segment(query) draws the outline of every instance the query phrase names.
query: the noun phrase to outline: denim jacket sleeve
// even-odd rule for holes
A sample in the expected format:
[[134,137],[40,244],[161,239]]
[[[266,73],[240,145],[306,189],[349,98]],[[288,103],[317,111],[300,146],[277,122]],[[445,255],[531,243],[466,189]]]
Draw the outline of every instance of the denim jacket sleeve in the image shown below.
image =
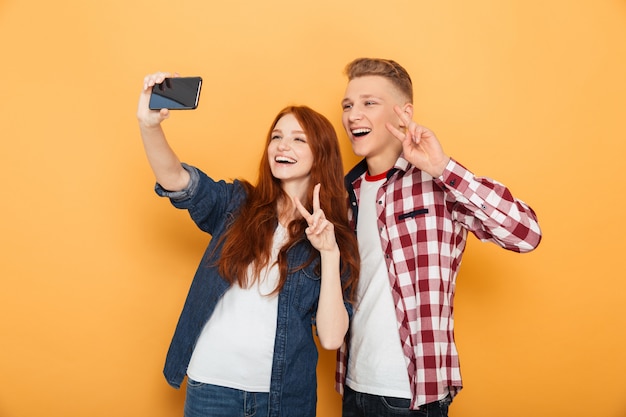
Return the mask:
[[185,163],[182,163],[183,168],[188,172],[190,176],[190,180],[186,188],[182,190],[178,191],[169,191],[165,189],[158,183],[155,186],[155,192],[161,197],[165,197],[169,198],[173,202],[182,202],[187,199],[191,198],[197,191],[198,186],[200,179],[200,175],[198,169],[189,165]]
[[245,199],[245,192],[239,180],[231,183],[221,180],[216,182],[197,168],[183,163],[182,166],[190,173],[190,181],[187,187],[180,191],[173,192],[166,190],[157,183],[154,190],[159,196],[169,198],[174,207],[188,210],[191,217],[200,229],[212,235],[220,228],[224,226],[224,217],[232,218],[233,213],[237,210]]

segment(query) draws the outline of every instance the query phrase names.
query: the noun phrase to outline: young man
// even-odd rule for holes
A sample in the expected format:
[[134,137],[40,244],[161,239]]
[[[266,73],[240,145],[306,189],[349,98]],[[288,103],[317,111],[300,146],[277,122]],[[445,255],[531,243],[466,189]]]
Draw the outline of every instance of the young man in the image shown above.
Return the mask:
[[447,416],[449,403],[462,387],[457,351],[453,331],[453,303],[456,278],[469,231],[483,241],[491,241],[508,250],[526,253],[536,248],[542,237],[534,211],[529,206],[514,197],[504,185],[487,178],[479,178],[446,154],[434,133],[413,121],[413,98],[411,77],[402,66],[391,60],[362,58],[349,63],[345,70],[349,80],[343,101],[343,122],[355,154],[365,158],[346,175],[346,185],[350,198],[352,222],[357,232],[361,262],[361,274],[354,313],[347,342],[340,351],[337,376],[338,390],[343,391],[343,417],[418,416]]

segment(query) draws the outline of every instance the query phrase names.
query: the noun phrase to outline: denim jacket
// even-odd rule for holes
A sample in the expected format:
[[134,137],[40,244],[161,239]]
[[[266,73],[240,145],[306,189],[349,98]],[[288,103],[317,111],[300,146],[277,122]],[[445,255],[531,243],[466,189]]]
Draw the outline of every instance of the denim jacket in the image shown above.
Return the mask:
[[[222,248],[217,246],[220,238],[236,216],[247,195],[240,181],[231,182],[214,181],[197,168],[182,164],[192,177],[187,189],[177,192],[168,192],[157,184],[155,190],[159,196],[168,197],[175,207],[188,210],[191,217],[200,229],[210,234],[212,238],[196,272],[174,334],[166,359],[164,374],[171,387],[179,388],[185,376],[194,347],[205,324],[211,316],[219,300],[229,288],[229,284],[219,275],[215,260],[219,258]],[[301,270],[289,273],[285,284],[278,296],[278,312],[269,397],[269,417],[282,416],[315,417],[317,394],[316,368],[318,355],[312,332],[320,290],[320,275],[315,272],[320,260],[319,255],[312,264]],[[304,235],[302,239],[288,250],[288,266],[298,266],[308,259],[312,247]],[[347,303],[348,314],[352,314],[351,306]]]

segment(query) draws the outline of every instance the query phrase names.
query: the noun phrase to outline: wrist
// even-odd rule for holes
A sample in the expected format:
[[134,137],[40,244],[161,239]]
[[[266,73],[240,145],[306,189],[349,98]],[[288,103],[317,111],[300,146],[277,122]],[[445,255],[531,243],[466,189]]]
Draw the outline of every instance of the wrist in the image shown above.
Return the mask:
[[157,131],[161,130],[161,125],[160,121],[156,121],[158,122],[142,119],[140,117],[139,122],[139,126],[142,131],[146,132],[150,132]]
[[340,251],[337,244],[335,243],[334,247],[332,248],[320,250],[320,256],[324,258],[329,258],[334,257],[338,259],[340,256]]
[[442,160],[442,161],[437,164],[433,167],[433,171],[431,174],[434,178],[438,178],[442,176],[451,159],[450,157],[446,155]]

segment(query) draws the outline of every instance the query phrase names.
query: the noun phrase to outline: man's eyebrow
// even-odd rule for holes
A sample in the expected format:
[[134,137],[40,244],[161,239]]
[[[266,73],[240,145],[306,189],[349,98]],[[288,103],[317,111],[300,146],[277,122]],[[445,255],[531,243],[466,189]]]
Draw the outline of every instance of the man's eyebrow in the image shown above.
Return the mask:
[[[356,98],[360,99],[377,98],[379,97],[374,94],[368,93],[363,93],[365,94],[361,94]],[[353,99],[346,97],[342,100],[342,103],[347,101],[351,101]]]

